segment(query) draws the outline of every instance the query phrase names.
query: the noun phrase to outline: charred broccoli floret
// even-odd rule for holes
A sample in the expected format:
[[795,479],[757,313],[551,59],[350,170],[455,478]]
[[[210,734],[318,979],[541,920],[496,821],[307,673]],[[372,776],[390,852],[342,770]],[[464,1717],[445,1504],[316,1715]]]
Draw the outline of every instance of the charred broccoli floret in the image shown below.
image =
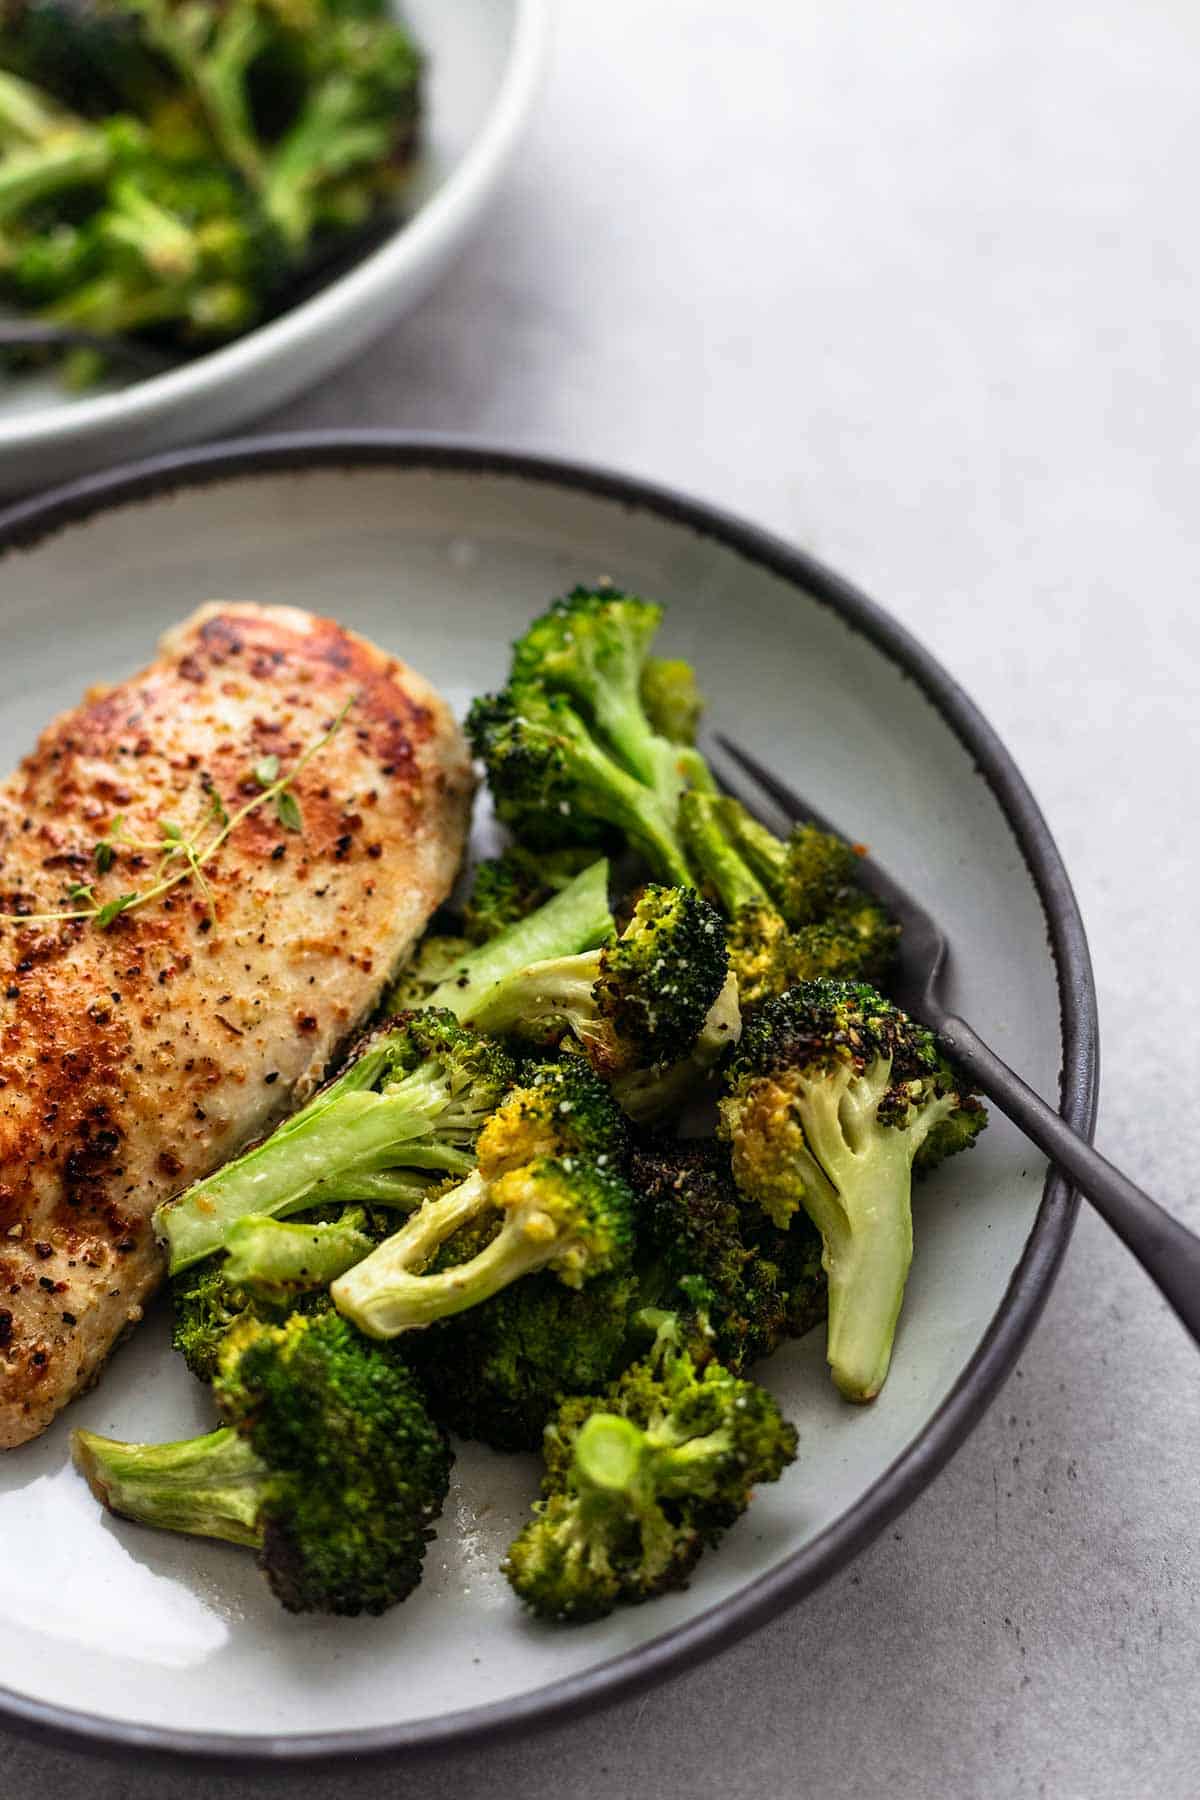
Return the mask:
[[912,1253],[911,1178],[914,1163],[941,1130],[938,1154],[970,1146],[986,1122],[986,1114],[942,1056],[932,1035],[863,982],[808,982],[767,1003],[751,1018],[731,1069],[728,1094],[721,1103],[721,1133],[731,1145],[733,1173],[739,1187],[782,1230],[803,1209],[821,1233],[829,1297],[827,1353],[835,1384],[848,1399],[866,1401],[877,1395],[886,1377]]
[[80,1430],[73,1435],[74,1459],[98,1499],[110,1510],[138,1522],[251,1547],[275,1595],[288,1611],[376,1615],[405,1598],[418,1584],[425,1551],[447,1490],[451,1457],[442,1433],[430,1419],[415,1378],[394,1355],[364,1339],[333,1312],[314,1317],[292,1316],[282,1327],[244,1320],[225,1339],[214,1391],[223,1426],[201,1438],[161,1445],[124,1444]]
[[820,1237],[803,1217],[784,1232],[770,1223],[756,1204],[743,1200],[733,1181],[726,1147],[710,1140],[679,1142],[656,1140],[634,1149],[629,1178],[639,1197],[639,1255],[645,1267],[642,1290],[661,1307],[673,1308],[692,1293],[697,1277],[705,1287],[705,1309],[718,1359],[736,1375],[773,1352],[786,1337],[803,1335],[825,1316],[826,1300]]
[[712,785],[706,768],[696,751],[674,744],[652,729],[642,704],[639,687],[648,650],[661,618],[661,608],[634,596],[579,588],[555,604],[515,644],[510,681],[502,693],[476,700],[467,722],[475,748],[486,764],[497,812],[526,846],[543,848],[602,842],[615,832],[640,853],[657,879],[676,884],[691,880],[678,832],[679,801],[689,782]]
[[[544,1428],[564,1396],[597,1391],[628,1360],[631,1324],[642,1298],[636,1273],[625,1269],[589,1280],[582,1288],[566,1287],[554,1274],[542,1271],[507,1287],[484,1303],[404,1340],[406,1356],[424,1379],[433,1413],[448,1430],[505,1452],[538,1449]],[[436,1270],[467,1260],[471,1252],[464,1239],[453,1237],[432,1267]]]
[[689,1056],[726,979],[728,959],[720,916],[691,889],[650,886],[642,891],[627,927],[614,942],[592,953],[535,963],[495,986],[469,1018],[476,1030],[554,1044],[570,1033],[601,1075],[612,1076],[634,1069],[664,1068]]
[[[603,1085],[575,1058],[532,1071],[492,1116],[477,1140],[478,1169],[456,1188],[424,1205],[402,1229],[332,1285],[336,1306],[371,1336],[393,1337],[480,1304],[511,1283],[546,1268],[570,1288],[628,1264],[631,1258],[634,1202],[621,1173],[626,1140],[620,1114]],[[422,1274],[449,1239],[493,1215],[501,1227],[462,1262]]]
[[499,1046],[464,1029],[448,1012],[427,1011],[401,1016],[387,1027],[369,1035],[338,1076],[263,1142],[195,1185],[155,1214],[156,1229],[168,1246],[172,1273],[224,1246],[232,1224],[248,1212],[278,1217],[330,1200],[358,1200],[410,1210],[414,1200],[413,1170],[463,1175],[474,1166],[474,1146],[482,1125],[513,1083],[515,1067]]
[[750,1007],[807,979],[882,979],[894,959],[899,933],[883,909],[853,884],[859,853],[839,838],[810,825],[797,826],[783,843],[730,798],[692,791],[681,802],[682,830],[699,882],[717,898],[729,922],[727,930],[731,964],[737,976],[742,1003]]
[[589,865],[593,858],[587,849],[548,851],[536,854],[514,845],[500,856],[482,861],[475,870],[471,892],[463,913],[463,930],[472,944],[484,944],[538,909],[569,886]]
[[649,1358],[626,1371],[602,1396],[567,1400],[546,1433],[544,1497],[505,1559],[504,1571],[519,1597],[539,1616],[558,1621],[584,1621],[685,1585],[704,1547],[715,1543],[747,1508],[756,1484],[777,1479],[796,1456],[796,1434],[768,1393],[713,1361],[704,1333],[667,1321]]

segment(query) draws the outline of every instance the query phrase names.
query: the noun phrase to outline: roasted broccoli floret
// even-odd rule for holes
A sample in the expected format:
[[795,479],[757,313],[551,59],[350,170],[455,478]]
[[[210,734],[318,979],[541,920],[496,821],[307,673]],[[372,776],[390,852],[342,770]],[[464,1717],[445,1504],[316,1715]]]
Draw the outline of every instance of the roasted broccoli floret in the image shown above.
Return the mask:
[[882,908],[853,884],[859,854],[839,838],[809,825],[795,827],[787,843],[777,839],[732,799],[698,792],[686,794],[680,808],[683,835],[700,883],[719,901],[728,921],[728,944],[743,1006],[752,1006],[808,979],[882,979],[894,959],[899,933]]
[[513,845],[498,857],[485,860],[476,868],[469,898],[463,912],[463,931],[473,944],[484,944],[532,913],[569,886],[588,867],[592,859],[587,849],[548,851],[536,854]]
[[691,889],[650,886],[642,890],[629,924],[616,941],[593,953],[535,963],[495,986],[469,1018],[475,1029],[554,1045],[570,1033],[600,1074],[610,1077],[636,1069],[663,1068],[689,1056],[726,979],[728,959],[720,916]]
[[743,1200],[733,1182],[726,1146],[707,1140],[684,1142],[653,1140],[633,1150],[629,1180],[639,1196],[639,1259],[643,1266],[643,1292],[660,1307],[673,1308],[692,1295],[698,1278],[706,1290],[705,1309],[718,1359],[736,1375],[773,1352],[786,1337],[803,1335],[825,1316],[826,1300],[820,1237],[805,1218],[797,1218],[786,1232],[772,1225],[755,1203]]
[[558,1621],[584,1621],[685,1585],[704,1547],[715,1543],[747,1508],[756,1484],[777,1479],[796,1456],[796,1434],[768,1393],[713,1361],[704,1333],[668,1320],[650,1357],[626,1371],[602,1396],[567,1400],[546,1434],[544,1495],[529,1523],[510,1548],[503,1569],[519,1597],[539,1616]]
[[693,667],[685,661],[652,657],[646,659],[641,672],[640,693],[643,708],[654,731],[672,743],[693,747],[705,702],[697,687]]
[[[630,1263],[635,1202],[620,1172],[625,1150],[624,1129],[611,1097],[584,1065],[573,1069],[569,1060],[533,1073],[496,1111],[477,1140],[478,1170],[457,1187],[424,1205],[404,1227],[332,1285],[336,1306],[371,1336],[391,1337],[476,1306],[519,1278],[547,1268],[570,1288]],[[491,1215],[500,1219],[500,1229],[462,1263],[421,1274],[450,1238]]]
[[[169,1282],[173,1317],[172,1344],[198,1379],[207,1383],[214,1379],[222,1341],[234,1324],[245,1317],[280,1325],[292,1312],[315,1313],[331,1309],[328,1282],[394,1230],[394,1208],[327,1205],[304,1218],[286,1222],[249,1214],[235,1222],[228,1235],[230,1254],[218,1252],[174,1275]],[[413,1207],[442,1185],[433,1178],[424,1183],[413,1182]]]
[[161,1445],[125,1444],[80,1430],[73,1435],[74,1458],[96,1496],[109,1510],[139,1522],[252,1547],[276,1597],[288,1611],[344,1614],[379,1613],[405,1598],[419,1582],[425,1550],[446,1495],[451,1458],[444,1437],[429,1417],[415,1377],[393,1354],[365,1340],[335,1312],[292,1317],[281,1327],[244,1320],[225,1339],[214,1391],[223,1426],[201,1438]]
[[602,842],[615,833],[639,851],[658,880],[679,884],[691,879],[678,833],[679,800],[689,782],[712,785],[705,764],[694,750],[674,744],[651,728],[640,698],[640,682],[648,650],[662,617],[659,606],[612,590],[577,589],[535,621],[515,646],[510,681],[502,693],[476,700],[467,722],[476,751],[485,762],[498,814],[522,842],[534,849]]
[[[589,1280],[581,1289],[567,1286],[546,1270],[510,1285],[484,1303],[404,1340],[406,1355],[425,1382],[432,1412],[448,1430],[501,1451],[537,1450],[545,1426],[565,1396],[598,1391],[628,1359],[632,1322],[641,1302],[641,1288],[633,1270],[624,1269]],[[435,1271],[466,1260],[471,1252],[464,1238],[453,1237],[432,1266]]]
[[731,1145],[733,1174],[740,1190],[760,1205],[775,1225],[784,1230],[798,1211],[805,1211],[821,1233],[829,1296],[827,1354],[835,1384],[848,1399],[866,1401],[877,1395],[886,1377],[912,1253],[911,1174],[922,1148],[942,1132],[938,1153],[971,1145],[987,1118],[943,1056],[929,1032],[864,983],[814,981],[767,1002],[749,1021],[731,1070],[728,1093],[721,1103],[721,1132]]
[[390,1026],[369,1035],[338,1076],[269,1137],[157,1212],[155,1226],[168,1247],[172,1273],[224,1246],[232,1223],[247,1213],[280,1217],[331,1200],[358,1200],[410,1210],[414,1200],[413,1170],[465,1175],[474,1165],[474,1143],[485,1121],[512,1084],[515,1066],[497,1045],[463,1028],[448,1012],[426,1011],[398,1017]]

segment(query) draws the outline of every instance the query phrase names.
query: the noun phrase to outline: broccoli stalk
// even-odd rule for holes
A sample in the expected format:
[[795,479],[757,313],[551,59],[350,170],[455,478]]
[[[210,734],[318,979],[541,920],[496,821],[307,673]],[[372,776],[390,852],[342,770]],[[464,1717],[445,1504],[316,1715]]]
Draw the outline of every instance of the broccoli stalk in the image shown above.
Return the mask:
[[516,1592],[537,1615],[559,1621],[586,1621],[684,1585],[705,1545],[713,1545],[747,1508],[756,1484],[777,1479],[795,1456],[796,1435],[769,1394],[714,1362],[702,1322],[667,1316],[649,1358],[626,1371],[602,1396],[568,1400],[546,1433],[544,1496],[529,1524],[510,1547],[503,1569]]
[[[331,1285],[336,1307],[371,1337],[389,1338],[477,1306],[510,1284],[545,1268],[573,1288],[628,1261],[631,1248],[633,1199],[622,1178],[600,1165],[572,1157],[562,1159],[542,1158],[490,1180],[479,1172],[441,1199],[428,1202],[405,1227]],[[486,1212],[497,1212],[502,1222],[496,1235],[469,1260],[430,1274],[418,1273],[448,1238]]]
[[601,857],[536,910],[519,919],[480,946],[469,950],[451,965],[427,996],[426,1005],[453,1013],[460,1020],[470,1019],[498,987],[534,963],[589,951],[611,938],[615,926],[608,905],[608,862]]
[[112,167],[120,134],[89,124],[51,103],[39,90],[17,77],[0,71],[0,146],[5,151],[0,160],[0,224],[12,220],[39,203],[75,188],[101,183]]
[[849,1400],[870,1401],[885,1382],[912,1254],[911,1183],[913,1166],[926,1147],[935,1158],[971,1144],[987,1119],[938,1050],[932,1036],[864,983],[818,981],[805,983],[764,1005],[746,1028],[721,1107],[721,1133],[731,1143],[734,1180],[782,1230],[802,1207],[821,1233],[828,1284],[828,1359],[835,1384]]
[[248,1213],[280,1217],[337,1197],[409,1206],[413,1195],[412,1170],[429,1169],[460,1175],[473,1168],[475,1140],[486,1118],[510,1086],[515,1071],[502,1050],[460,1027],[447,1012],[417,1013],[370,1037],[342,1073],[267,1139],[157,1211],[154,1226],[168,1247],[170,1272],[175,1273],[222,1247],[234,1222]]
[[417,121],[421,59],[411,42],[389,20],[371,21],[361,17],[330,24],[299,115],[272,151],[262,171],[264,204],[290,244],[303,249],[325,224],[359,225],[375,204],[397,185],[411,149]]
[[[621,1116],[603,1084],[576,1058],[529,1072],[526,1085],[513,1091],[495,1111],[477,1139],[478,1169],[460,1185],[422,1207],[405,1226],[331,1285],[334,1305],[370,1336],[391,1337],[479,1305],[509,1284],[544,1268],[570,1287],[628,1265],[631,1256],[633,1197],[619,1173],[626,1143]],[[472,1254],[446,1266],[437,1253],[458,1233],[464,1233]],[[473,1229],[491,1221],[500,1224],[495,1236],[479,1238]],[[433,1272],[421,1273],[437,1258]]]
[[185,91],[195,96],[221,154],[252,186],[262,186],[263,156],[252,122],[247,82],[251,65],[270,42],[266,21],[255,0],[187,0],[187,4],[176,4],[174,0],[129,0],[130,9],[139,19],[146,46],[168,63]]
[[348,1207],[337,1219],[310,1223],[284,1222],[268,1216],[249,1214],[238,1219],[228,1231],[224,1274],[230,1285],[255,1297],[278,1303],[306,1291],[324,1288],[374,1249],[375,1239],[363,1229],[368,1217],[360,1207]]
[[290,1612],[379,1613],[406,1597],[418,1583],[430,1529],[445,1500],[451,1459],[441,1432],[431,1423],[413,1376],[397,1359],[363,1339],[335,1313],[293,1317],[280,1327],[244,1320],[226,1338],[213,1391],[224,1427],[195,1440],[161,1445],[124,1444],[82,1430],[73,1434],[73,1457],[97,1498],[112,1511],[141,1523],[252,1547],[276,1597]]

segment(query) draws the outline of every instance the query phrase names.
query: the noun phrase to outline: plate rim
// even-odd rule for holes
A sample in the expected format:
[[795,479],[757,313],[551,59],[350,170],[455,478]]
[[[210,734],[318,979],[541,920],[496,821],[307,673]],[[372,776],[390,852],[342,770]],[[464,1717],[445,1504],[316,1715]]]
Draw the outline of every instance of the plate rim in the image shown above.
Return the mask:
[[[1086,932],[1066,868],[1037,802],[1003,741],[965,691],[905,625],[811,554],[727,511],[665,485],[594,464],[456,435],[364,430],[299,432],[242,437],[156,456],[83,477],[0,510],[0,562],[112,507],[194,487],[278,473],[387,467],[514,478],[609,499],[685,527],[800,588],[871,642],[917,685],[967,750],[1000,807],[1040,900],[1059,989],[1062,1056],[1058,1107],[1070,1125],[1090,1140],[1095,1125],[1099,1064],[1097,1004]],[[393,1725],[334,1732],[244,1735],[131,1723],[32,1698],[0,1685],[0,1722],[61,1748],[198,1761],[228,1770],[306,1765],[475,1744],[567,1720],[673,1675],[722,1650],[803,1598],[851,1561],[935,1476],[977,1423],[1011,1370],[1046,1301],[1069,1241],[1080,1199],[1066,1178],[1050,1169],[1029,1237],[996,1313],[954,1387],[911,1441],[848,1511],[775,1567],[691,1620],[595,1666],[510,1699]]]

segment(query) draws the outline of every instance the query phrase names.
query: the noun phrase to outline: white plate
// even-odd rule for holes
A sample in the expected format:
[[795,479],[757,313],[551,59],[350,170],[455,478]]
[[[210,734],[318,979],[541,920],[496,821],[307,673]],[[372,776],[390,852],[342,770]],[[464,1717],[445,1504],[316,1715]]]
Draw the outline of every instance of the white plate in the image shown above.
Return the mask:
[[536,92],[549,26],[551,0],[396,0],[430,62],[421,161],[409,202],[411,214],[374,254],[303,304],[233,343],[161,376],[100,393],[72,397],[50,378],[0,378],[0,494],[28,491],[117,461],[224,432],[283,402],[328,374],[425,295],[480,218],[496,186]]
[[[775,542],[660,491],[528,459],[380,438],[296,440],[205,452],[88,484],[0,519],[0,730],[5,763],[19,756],[50,712],[73,702],[86,684],[134,669],[163,629],[208,596],[290,602],[330,612],[406,656],[459,702],[502,677],[508,640],[553,593],[603,575],[668,603],[667,645],[697,662],[716,724],[772,760],[931,904],[958,951],[953,1002],[1039,1090],[1060,1093],[1068,1118],[1086,1131],[1094,1105],[1095,1017],[1085,940],[1058,854],[1006,751],[947,676],[901,629],[826,572]],[[855,1551],[929,1479],[986,1405],[1034,1320],[1069,1234],[1074,1201],[1015,1132],[997,1118],[974,1153],[943,1168],[918,1194],[916,1259],[888,1387],[871,1409],[841,1404],[824,1373],[821,1332],[779,1354],[762,1373],[801,1428],[801,1456],[681,1593],[590,1626],[556,1630],[524,1619],[496,1567],[536,1488],[535,1462],[465,1447],[422,1589],[392,1615],[372,1622],[301,1620],[280,1613],[245,1554],[142,1530],[103,1516],[68,1463],[67,1432],[74,1424],[125,1437],[176,1437],[207,1424],[206,1394],[169,1355],[161,1318],[142,1327],[94,1391],[34,1445],[0,1458],[0,1640],[6,1645],[0,1711],[45,1730],[194,1751],[281,1759],[433,1742],[530,1723],[615,1693],[705,1653],[807,1591]]]

